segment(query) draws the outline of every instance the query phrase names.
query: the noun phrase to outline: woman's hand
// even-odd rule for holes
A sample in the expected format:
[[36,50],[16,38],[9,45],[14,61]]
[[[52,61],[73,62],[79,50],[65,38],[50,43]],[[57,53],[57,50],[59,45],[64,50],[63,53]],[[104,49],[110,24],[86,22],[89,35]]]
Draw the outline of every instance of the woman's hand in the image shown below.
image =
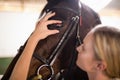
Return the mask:
[[55,34],[59,32],[58,30],[49,30],[47,26],[48,25],[58,23],[62,23],[62,21],[58,20],[48,20],[49,18],[55,15],[55,13],[49,13],[39,21],[38,22],[34,31],[32,35],[33,36],[35,36],[33,37],[39,41],[41,39],[43,39],[50,35]]
[[21,55],[17,61],[10,77],[10,80],[26,80],[27,78],[28,73],[31,59],[34,52],[36,46],[39,40],[43,39],[47,37],[49,35],[55,34],[59,32],[58,30],[49,30],[47,27],[47,25],[57,23],[61,23],[61,21],[55,20],[48,20],[49,18],[55,15],[55,13],[49,13],[38,22],[34,31],[33,34],[32,34],[27,42],[26,46],[25,46],[24,50]]

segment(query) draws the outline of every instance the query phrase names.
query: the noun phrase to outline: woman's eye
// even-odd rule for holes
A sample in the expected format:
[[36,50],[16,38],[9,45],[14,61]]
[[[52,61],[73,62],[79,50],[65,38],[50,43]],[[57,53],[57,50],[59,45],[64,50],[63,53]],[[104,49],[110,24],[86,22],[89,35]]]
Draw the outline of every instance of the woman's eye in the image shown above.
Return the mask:
[[82,51],[84,51],[84,46],[82,45],[81,49],[82,47]]

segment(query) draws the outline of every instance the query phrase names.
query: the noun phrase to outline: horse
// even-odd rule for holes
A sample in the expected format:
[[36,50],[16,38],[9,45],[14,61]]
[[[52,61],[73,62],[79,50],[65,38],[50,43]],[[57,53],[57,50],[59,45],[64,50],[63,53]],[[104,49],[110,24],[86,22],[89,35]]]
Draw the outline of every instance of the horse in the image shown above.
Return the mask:
[[[88,80],[88,76],[87,76],[86,72],[77,67],[76,63],[77,55],[76,47],[81,44],[84,38],[89,31],[94,27],[99,24],[101,24],[101,21],[98,14],[92,9],[80,1],[78,0],[47,0],[48,3],[46,4],[41,13],[39,18],[46,13],[50,12],[54,12],[57,14],[53,17],[49,19],[61,20],[62,22],[62,24],[60,24],[48,25],[48,28],[51,29],[57,29],[61,32],[58,34],[52,35],[43,40],[39,41],[39,42],[37,45],[32,58],[31,61],[27,79],[30,80],[31,80],[35,79],[37,75],[42,75],[42,79],[40,80],[77,80],[79,79],[84,80]],[[13,59],[2,78],[2,80],[8,80],[17,61],[25,47],[27,42],[27,39],[26,42],[20,47],[18,52],[16,56]]]

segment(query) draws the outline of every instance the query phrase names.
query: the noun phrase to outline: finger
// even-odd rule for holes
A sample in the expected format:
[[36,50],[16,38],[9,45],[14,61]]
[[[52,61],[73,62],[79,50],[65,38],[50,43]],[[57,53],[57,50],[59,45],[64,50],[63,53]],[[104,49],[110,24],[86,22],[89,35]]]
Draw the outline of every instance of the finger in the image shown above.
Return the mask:
[[55,12],[52,13],[50,12],[47,14],[46,15],[42,20],[46,21],[47,20],[51,17],[55,15]]
[[47,13],[45,11],[39,19],[39,21],[44,18]]
[[45,23],[49,25],[50,24],[61,23],[63,22],[59,20],[50,20]]
[[46,13],[45,11],[42,16],[36,21],[36,25],[45,17]]
[[59,33],[59,30],[49,30],[48,34],[50,35],[54,34]]

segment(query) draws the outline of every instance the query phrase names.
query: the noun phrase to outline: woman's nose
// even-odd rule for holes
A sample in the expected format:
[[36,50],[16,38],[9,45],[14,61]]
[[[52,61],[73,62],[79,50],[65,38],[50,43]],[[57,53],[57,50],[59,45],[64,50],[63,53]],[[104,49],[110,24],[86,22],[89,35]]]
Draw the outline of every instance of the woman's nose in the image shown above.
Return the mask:
[[76,48],[77,52],[80,52],[81,51],[80,47],[81,49],[81,46],[79,46]]

